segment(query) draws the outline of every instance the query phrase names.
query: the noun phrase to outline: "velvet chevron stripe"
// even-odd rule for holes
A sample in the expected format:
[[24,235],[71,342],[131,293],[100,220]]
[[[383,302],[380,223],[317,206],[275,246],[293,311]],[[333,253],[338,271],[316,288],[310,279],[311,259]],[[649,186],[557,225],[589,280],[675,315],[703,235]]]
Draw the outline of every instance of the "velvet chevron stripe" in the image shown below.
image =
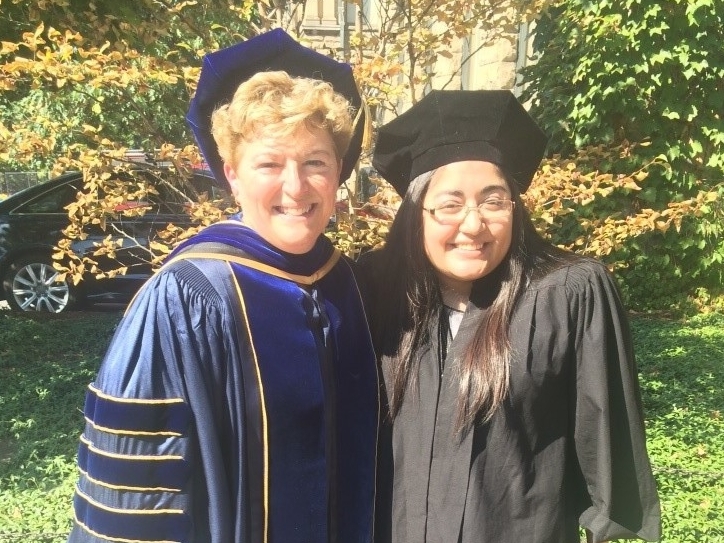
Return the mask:
[[[134,507],[113,507],[107,504],[124,502],[136,493],[139,497],[162,493],[180,496],[191,477],[191,467],[182,454],[184,447],[179,447],[192,426],[192,414],[188,405],[181,399],[132,399],[118,398],[104,393],[91,385],[87,391],[85,409],[87,424],[78,449],[78,466],[82,474],[74,501],[77,523],[87,534],[104,541],[128,543],[181,543],[187,540],[192,530],[191,518],[179,507],[153,509],[143,508],[144,498]],[[108,500],[111,495],[119,499]]]
[[74,504],[77,523],[96,536],[109,541],[161,543],[182,543],[186,541],[191,529],[191,520],[187,514],[180,510],[158,509],[131,510],[127,509],[113,509],[94,501],[77,490],[74,500]]
[[191,470],[189,463],[180,456],[175,455],[155,456],[109,454],[96,448],[84,438],[81,438],[78,453],[78,467],[89,479],[98,484],[109,488],[138,491],[167,492],[180,492],[184,483],[189,479]]
[[84,411],[89,423],[102,430],[113,433],[144,435],[160,435],[179,436],[186,433],[192,419],[192,413],[187,404],[180,399],[154,400],[145,400],[116,398],[103,394],[92,386],[88,387]]

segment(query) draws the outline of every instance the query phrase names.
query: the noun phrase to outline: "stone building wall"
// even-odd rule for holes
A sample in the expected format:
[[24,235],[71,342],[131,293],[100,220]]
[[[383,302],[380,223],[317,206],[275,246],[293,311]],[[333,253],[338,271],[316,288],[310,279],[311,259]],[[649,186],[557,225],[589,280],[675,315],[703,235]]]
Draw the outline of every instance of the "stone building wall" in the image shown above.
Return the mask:
[[[527,41],[527,28],[520,32],[508,35],[480,48],[480,45],[491,40],[480,30],[466,40],[462,40],[452,47],[452,59],[440,58],[436,67],[437,77],[433,83],[433,87],[438,88],[446,83],[446,88],[469,89],[511,89],[516,93],[516,70],[527,62],[527,43],[520,43],[521,38]],[[308,0],[304,18],[301,24],[305,38],[311,46],[320,50],[332,49],[341,50],[341,41],[347,33],[352,32],[355,27],[355,4],[345,3],[346,29],[339,26],[341,0]],[[379,21],[379,15],[374,13],[375,1],[364,1],[365,18],[366,24],[374,26]],[[467,56],[470,51],[475,51],[474,57],[459,70],[461,59]]]

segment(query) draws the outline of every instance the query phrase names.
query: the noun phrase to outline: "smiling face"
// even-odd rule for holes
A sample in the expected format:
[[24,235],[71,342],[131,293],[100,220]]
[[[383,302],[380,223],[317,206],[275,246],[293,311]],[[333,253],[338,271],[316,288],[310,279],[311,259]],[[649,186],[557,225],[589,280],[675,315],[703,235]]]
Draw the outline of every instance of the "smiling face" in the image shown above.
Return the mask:
[[[427,211],[423,211],[424,248],[428,258],[438,274],[443,290],[448,289],[464,294],[469,294],[473,281],[489,274],[505,259],[512,242],[512,211],[502,216],[482,220],[473,208],[459,224],[443,224]],[[510,199],[511,195],[506,181],[496,165],[483,161],[465,161],[448,164],[437,169],[431,180],[422,205],[427,209],[456,204],[470,207],[477,206],[489,198]]]
[[258,139],[241,143],[237,151],[235,165],[225,164],[225,173],[235,197],[242,209],[244,223],[277,248],[288,253],[301,254],[308,252],[325,229],[334,209],[341,165],[336,153],[332,138],[328,131],[322,128],[308,129],[302,126],[292,137],[284,138],[262,137]]

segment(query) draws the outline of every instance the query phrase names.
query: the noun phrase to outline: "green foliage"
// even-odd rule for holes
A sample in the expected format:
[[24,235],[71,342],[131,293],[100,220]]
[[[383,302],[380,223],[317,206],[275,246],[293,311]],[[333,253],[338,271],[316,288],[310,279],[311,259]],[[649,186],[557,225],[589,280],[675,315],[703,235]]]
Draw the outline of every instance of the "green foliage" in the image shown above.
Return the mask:
[[[551,4],[538,21],[535,42],[539,59],[524,73],[533,114],[552,136],[550,174],[539,176],[542,198],[529,200],[538,226],[558,244],[604,259],[620,278],[629,306],[641,309],[681,307],[693,298],[722,299],[724,279],[724,193],[723,52],[718,43],[724,13],[713,0],[620,0],[514,0],[509,5],[488,1],[472,7],[469,2],[384,2],[377,3],[381,25],[358,27],[351,40],[356,75],[374,118],[384,110],[395,111],[401,95],[414,102],[425,87],[451,85],[469,57],[448,74],[440,60],[450,57],[450,45],[476,28],[492,40]],[[167,162],[195,164],[199,159],[183,119],[197,79],[201,56],[284,20],[301,32],[305,2],[197,2],[144,0],[83,2],[79,0],[3,0],[0,27],[0,169],[95,169],[93,156],[122,156],[124,148],[162,149]],[[351,201],[349,213],[328,234],[341,249],[353,255],[383,240],[388,215],[370,222]],[[612,156],[598,161],[601,146]],[[169,246],[183,234],[173,232]]]
[[724,541],[724,439],[724,390],[721,385],[724,380],[724,314],[698,315],[685,323],[647,319],[633,319],[632,326],[639,365],[642,393],[646,418],[648,451],[651,457],[662,503],[663,519],[663,543],[720,543]]
[[715,297],[721,297],[724,278],[724,228],[722,203],[724,199],[724,185],[717,188],[719,199],[710,203],[704,203],[694,211],[698,216],[693,214],[682,222],[680,230],[671,229],[666,232],[657,232],[639,236],[612,254],[611,259],[624,263],[618,273],[623,278],[625,295],[631,301],[630,306],[637,306],[640,310],[661,309],[673,309],[686,312],[688,303],[708,305],[716,300],[700,295],[705,292],[713,292]]
[[0,169],[49,170],[58,158],[67,154],[72,144],[80,144],[92,149],[111,145],[133,148],[155,149],[166,143],[183,146],[193,141],[184,121],[202,54],[237,41],[248,32],[253,15],[250,4],[237,7],[230,3],[186,2],[155,2],[148,0],[87,2],[54,0],[24,2],[6,0],[0,20],[3,42],[0,51]]
[[71,496],[77,476],[74,457],[83,423],[81,414],[85,388],[92,379],[118,319],[118,313],[104,313],[91,315],[69,314],[61,319],[45,315],[14,315],[7,311],[0,311],[0,540],[13,542],[38,541],[64,541],[70,526]]
[[[631,238],[606,258],[618,271],[632,300],[637,300],[644,308],[673,302],[673,294],[692,294],[698,287],[720,292],[724,276],[723,211],[721,202],[724,172],[724,52],[720,45],[724,17],[721,2],[710,0],[670,0],[663,3],[656,0],[558,0],[539,20],[535,41],[538,62],[525,70],[524,79],[529,88],[524,98],[532,100],[531,112],[552,136],[551,150],[566,156],[587,146],[647,142],[612,168],[630,172],[655,159],[666,161],[667,167],[650,171],[642,190],[631,197],[622,212],[631,214],[641,209],[665,210],[670,205],[705,194],[714,196],[682,222],[680,231],[650,231]],[[602,202],[589,211],[600,218],[609,212],[610,203]],[[650,289],[652,280],[669,290]]]

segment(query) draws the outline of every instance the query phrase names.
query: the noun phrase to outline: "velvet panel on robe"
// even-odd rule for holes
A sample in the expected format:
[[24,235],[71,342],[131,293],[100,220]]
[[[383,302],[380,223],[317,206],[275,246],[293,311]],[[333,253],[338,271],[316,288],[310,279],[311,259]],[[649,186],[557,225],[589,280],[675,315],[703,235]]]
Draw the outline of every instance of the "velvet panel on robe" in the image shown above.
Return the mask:
[[[322,278],[314,275],[335,253],[330,243],[322,237],[309,255],[282,254],[235,220],[211,226],[173,253],[186,257],[167,264],[141,290],[118,327],[94,383],[89,388],[85,409],[86,423],[78,455],[80,477],[74,499],[76,521],[69,542],[133,541],[167,541],[220,543],[370,541],[373,521],[374,469],[378,417],[377,372],[358,291],[348,260],[340,259]],[[228,245],[228,252],[269,266],[262,270],[220,258],[199,258],[188,250],[210,243]],[[308,286],[289,279],[289,275],[310,278]]]
[[[377,543],[416,543],[579,543],[579,525],[591,531],[596,542],[619,538],[659,539],[660,535],[660,508],[655,484],[647,454],[640,391],[627,321],[614,281],[602,264],[582,260],[554,271],[528,288],[514,312],[510,333],[513,351],[509,396],[490,421],[459,437],[454,431],[457,392],[456,367],[486,310],[490,290],[500,286],[481,279],[476,285],[459,330],[451,344],[440,376],[436,323],[430,323],[430,343],[420,350],[417,390],[409,389],[397,418],[381,429],[378,480]],[[370,257],[367,272],[380,278],[380,262]],[[385,386],[390,386],[389,358],[382,358]],[[374,318],[374,292],[370,292],[370,315]]]

